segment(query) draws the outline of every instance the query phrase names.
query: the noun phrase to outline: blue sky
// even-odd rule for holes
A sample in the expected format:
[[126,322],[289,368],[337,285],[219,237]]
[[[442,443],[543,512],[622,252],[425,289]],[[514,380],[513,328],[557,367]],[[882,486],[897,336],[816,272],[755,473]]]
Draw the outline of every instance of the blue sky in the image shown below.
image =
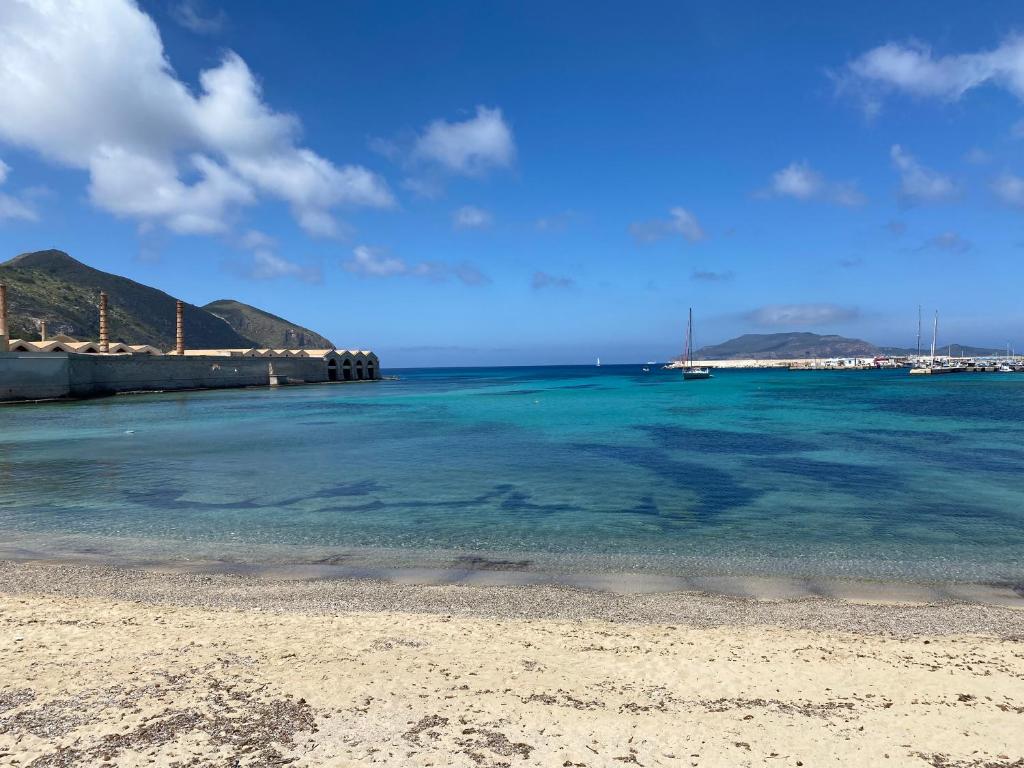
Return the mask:
[[0,9],[0,257],[50,247],[198,303],[236,297],[321,331],[341,346],[374,347],[389,366],[663,360],[681,351],[687,306],[695,307],[698,344],[718,342],[740,333],[809,330],[859,336],[883,344],[913,344],[918,304],[942,312],[940,341],[1024,346],[1024,233],[1024,12],[1017,3],[858,2],[854,3],[323,3],[88,0],[53,13],[43,2],[14,0]]

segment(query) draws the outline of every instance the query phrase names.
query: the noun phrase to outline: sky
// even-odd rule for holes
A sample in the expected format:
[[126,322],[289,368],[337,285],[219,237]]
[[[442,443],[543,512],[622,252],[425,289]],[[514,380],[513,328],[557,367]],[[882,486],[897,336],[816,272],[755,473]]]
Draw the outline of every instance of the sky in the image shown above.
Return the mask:
[[694,308],[696,345],[717,343],[742,333],[805,331],[851,335],[884,345],[914,346],[918,312],[940,312],[939,342],[1024,346],[1024,7],[1015,2],[528,2],[229,2],[212,0],[7,0],[0,5],[0,258],[56,247],[91,265],[152,285],[195,304],[232,297],[324,333],[340,347],[375,349],[385,367],[662,361],[682,352],[688,306]]

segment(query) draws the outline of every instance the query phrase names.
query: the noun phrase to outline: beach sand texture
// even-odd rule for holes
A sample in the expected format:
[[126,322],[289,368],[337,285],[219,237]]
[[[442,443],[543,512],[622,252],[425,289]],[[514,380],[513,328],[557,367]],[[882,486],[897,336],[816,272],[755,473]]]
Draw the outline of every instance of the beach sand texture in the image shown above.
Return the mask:
[[[150,765],[643,766],[1024,766],[1024,613],[990,606],[913,607],[841,604],[834,601],[761,602],[680,594],[637,599],[637,621],[610,620],[608,614],[627,613],[631,598],[546,588],[509,588],[510,601],[497,588],[400,586],[376,583],[279,584],[225,576],[205,577],[7,564],[0,568],[0,764],[13,766]],[[581,606],[609,604],[587,616],[570,615],[576,594]],[[665,621],[677,604],[679,622]]]

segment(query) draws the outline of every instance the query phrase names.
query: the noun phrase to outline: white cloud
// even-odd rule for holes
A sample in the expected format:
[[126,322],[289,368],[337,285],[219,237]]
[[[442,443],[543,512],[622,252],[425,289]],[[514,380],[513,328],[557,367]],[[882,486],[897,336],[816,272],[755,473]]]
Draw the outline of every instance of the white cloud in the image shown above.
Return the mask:
[[268,234],[258,230],[253,229],[247,231],[239,238],[238,243],[241,247],[248,249],[268,249],[276,247],[276,240]]
[[409,269],[407,264],[401,259],[389,256],[382,249],[361,245],[354,248],[352,257],[342,265],[348,271],[361,276],[374,277],[387,277],[397,275],[407,274]]
[[853,182],[835,182],[827,180],[806,162],[794,162],[773,174],[769,188],[759,195],[766,197],[789,197],[799,200],[822,200],[846,207],[856,207],[864,204],[866,199]]
[[351,257],[342,263],[342,267],[347,271],[358,276],[371,278],[410,277],[419,277],[434,281],[443,281],[454,278],[467,285],[475,286],[489,283],[490,279],[472,264],[462,263],[453,265],[442,262],[428,261],[411,264],[400,258],[391,255],[383,249],[362,245],[354,247]]
[[227,16],[223,9],[219,9],[215,12],[210,14],[204,14],[196,0],[179,0],[171,6],[170,13],[175,22],[187,29],[197,34],[215,34],[222,31],[227,21]]
[[459,122],[449,122],[440,119],[431,123],[417,139],[413,148],[413,158],[435,163],[451,173],[472,176],[480,175],[493,168],[509,167],[515,159],[515,144],[511,129],[505,121],[500,109],[477,106],[475,117]]
[[901,177],[899,192],[900,198],[907,203],[947,201],[956,197],[958,193],[957,187],[950,177],[923,166],[899,145],[893,145],[890,151],[891,158]]
[[657,219],[634,223],[630,225],[630,232],[638,242],[652,242],[672,235],[679,234],[689,242],[694,243],[706,238],[706,234],[695,215],[686,209],[678,206],[670,209],[668,219]]
[[[0,193],[0,221],[11,220],[37,221],[39,217],[34,208],[28,203],[21,199],[4,193]],[[4,161],[0,159],[0,186],[5,183],[11,169]]]
[[345,205],[387,207],[395,202],[384,180],[360,166],[338,166],[297,143],[301,125],[295,116],[276,112],[264,102],[259,84],[241,57],[229,50],[218,65],[201,73],[196,95],[173,72],[154,21],[129,0],[99,0],[60,4],[39,0],[0,4],[0,89],[5,107],[0,112],[0,139],[32,149],[59,164],[90,171],[90,196],[96,205],[113,213],[163,225],[180,233],[222,232],[230,226],[232,212],[265,196],[289,203],[299,223],[320,234],[333,208]]
[[453,225],[455,229],[479,229],[489,227],[493,222],[493,215],[487,211],[471,205],[467,205],[456,210],[453,215]]
[[1004,174],[996,179],[992,185],[993,193],[1004,203],[1011,206],[1024,209],[1024,178],[1010,174]]
[[847,322],[858,318],[861,314],[856,307],[846,307],[829,303],[810,303],[806,304],[770,305],[752,310],[744,315],[744,319],[756,325],[769,328],[786,327],[794,328],[811,327]]
[[270,280],[288,277],[294,278],[311,283],[322,283],[322,274],[321,269],[302,265],[284,258],[268,250],[258,249],[252,255],[252,263],[246,271],[246,275],[251,278],[261,280]]
[[888,43],[868,51],[852,61],[836,77],[837,88],[842,92],[851,93],[860,98],[867,114],[874,115],[880,110],[883,96],[890,92],[901,92],[917,97],[956,101],[967,92],[984,84],[1001,87],[1024,101],[1024,37],[1016,35],[1009,37],[993,50],[936,57],[928,46],[914,41],[906,43]]

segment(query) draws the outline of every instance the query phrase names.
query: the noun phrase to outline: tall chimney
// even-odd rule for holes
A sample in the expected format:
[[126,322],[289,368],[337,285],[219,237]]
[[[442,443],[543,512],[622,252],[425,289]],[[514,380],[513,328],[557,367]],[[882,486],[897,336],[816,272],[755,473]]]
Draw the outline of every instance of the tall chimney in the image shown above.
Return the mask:
[[5,352],[9,351],[8,325],[7,308],[7,296],[5,284],[0,284],[0,352]]
[[185,348],[184,343],[184,306],[182,300],[176,300],[176,345],[175,352],[179,355],[184,355]]
[[47,337],[47,324],[45,320],[40,320],[40,340],[45,342]]
[[109,353],[108,314],[108,297],[106,292],[101,292],[99,302],[99,351],[104,354]]

